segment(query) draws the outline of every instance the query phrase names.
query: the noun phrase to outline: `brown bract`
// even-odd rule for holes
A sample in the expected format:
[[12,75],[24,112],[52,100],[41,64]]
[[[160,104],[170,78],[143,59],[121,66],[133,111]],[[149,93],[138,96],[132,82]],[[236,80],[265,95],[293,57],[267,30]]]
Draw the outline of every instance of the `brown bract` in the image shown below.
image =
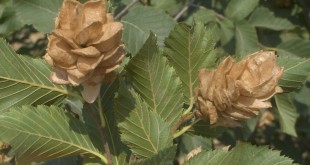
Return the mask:
[[55,22],[55,28],[51,35],[48,38],[49,42],[46,55],[43,57],[53,69],[50,77],[53,83],[58,84],[71,84],[74,86],[83,85],[84,88],[82,94],[85,100],[90,103],[94,102],[99,93],[101,83],[110,82],[117,76],[115,72],[125,55],[124,46],[121,41],[123,26],[120,22],[114,22],[113,17],[110,13],[106,13],[106,9],[105,0],[91,0],[83,4],[75,0],[64,0]]
[[232,57],[227,57],[221,62],[216,70],[210,71],[206,69],[201,69],[199,72],[199,87],[195,90],[197,114],[200,117],[211,124],[215,124],[215,123],[226,126],[235,126],[239,125],[234,120],[244,120],[256,116],[259,112],[259,110],[271,107],[271,104],[268,100],[277,93],[283,92],[282,90],[277,84],[283,73],[283,68],[276,65],[276,56],[274,52],[268,51],[259,51],[248,56],[244,59],[236,63]]

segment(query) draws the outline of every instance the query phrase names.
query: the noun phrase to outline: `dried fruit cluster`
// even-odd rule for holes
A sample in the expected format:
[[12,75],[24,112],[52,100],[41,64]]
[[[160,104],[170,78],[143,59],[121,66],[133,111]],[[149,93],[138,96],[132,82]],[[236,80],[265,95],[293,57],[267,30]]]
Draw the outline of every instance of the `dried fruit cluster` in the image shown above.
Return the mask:
[[83,4],[75,0],[64,0],[63,4],[59,12],[55,22],[55,28],[51,35],[48,38],[49,42],[46,55],[43,58],[52,66],[53,70],[50,77],[53,83],[60,84],[71,84],[74,86],[83,85],[83,89],[82,94],[85,100],[90,103],[96,99],[99,93],[101,83],[112,81],[116,76],[115,70],[119,65],[120,61],[124,58],[124,46],[121,41],[121,37],[123,29],[122,23],[114,22],[113,16],[109,13],[106,13],[106,9],[105,0],[95,0],[89,1]]
[[260,109],[271,107],[271,103],[268,101],[274,94],[282,92],[281,88],[277,86],[278,81],[283,73],[283,68],[276,65],[276,55],[270,51],[261,51],[252,54],[236,63],[232,57],[228,57],[221,62],[216,70],[210,71],[203,69],[199,71],[199,86],[196,90],[196,108],[198,109],[197,114],[203,119],[210,122],[210,124],[220,124],[228,126],[236,125],[235,120],[241,120],[250,118],[258,114]]

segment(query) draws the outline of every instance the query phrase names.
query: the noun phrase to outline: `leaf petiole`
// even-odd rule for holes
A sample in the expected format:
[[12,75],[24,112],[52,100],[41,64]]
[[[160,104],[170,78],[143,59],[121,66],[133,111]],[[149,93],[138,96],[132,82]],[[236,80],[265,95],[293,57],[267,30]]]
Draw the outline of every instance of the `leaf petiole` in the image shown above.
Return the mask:
[[191,111],[193,107],[194,102],[194,98],[193,97],[190,99],[190,103],[189,106],[182,114],[182,116],[184,116],[188,115]]
[[196,120],[189,125],[184,127],[179,131],[174,134],[173,133],[173,137],[174,139],[180,136],[185,133],[185,132],[191,128],[192,128],[193,124],[194,125],[202,119],[198,119]]

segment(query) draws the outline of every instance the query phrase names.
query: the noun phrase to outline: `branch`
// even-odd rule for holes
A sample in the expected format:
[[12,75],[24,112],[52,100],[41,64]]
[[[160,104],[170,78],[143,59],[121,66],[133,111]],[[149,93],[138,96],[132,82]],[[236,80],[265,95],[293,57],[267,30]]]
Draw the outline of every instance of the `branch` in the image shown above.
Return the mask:
[[175,22],[176,21],[188,10],[190,6],[192,6],[195,0],[190,0],[188,4],[181,9],[176,15],[174,18]]
[[105,128],[105,119],[104,117],[102,104],[101,100],[101,96],[99,94],[97,101],[98,99],[98,107],[100,122],[100,128],[101,132],[100,130],[102,137],[102,143],[103,141],[105,151],[107,156],[108,162],[109,165],[112,164],[112,159],[108,143],[107,142]]
[[139,0],[132,0],[122,11],[118,13],[115,17],[116,20],[120,19],[123,15],[127,13],[129,9],[133,7],[135,4],[139,2]]
[[183,116],[172,128],[172,132],[174,133],[179,127],[179,126],[188,121],[192,119],[192,117],[193,119],[195,115],[194,114],[193,112],[192,114],[186,115],[188,116]]
[[[97,119],[96,115],[91,112],[90,109],[91,111],[90,105],[89,103],[85,103],[85,105],[89,110],[90,115],[92,116],[96,125],[100,130],[101,135],[102,139],[101,139],[104,145],[104,148],[107,153],[106,149],[106,145],[105,144],[107,143],[105,137],[105,132],[102,131],[101,128],[100,124]],[[112,161],[110,154],[107,154],[107,158],[105,157],[101,158],[102,161],[106,164],[110,164]],[[109,152],[109,149],[108,150]]]

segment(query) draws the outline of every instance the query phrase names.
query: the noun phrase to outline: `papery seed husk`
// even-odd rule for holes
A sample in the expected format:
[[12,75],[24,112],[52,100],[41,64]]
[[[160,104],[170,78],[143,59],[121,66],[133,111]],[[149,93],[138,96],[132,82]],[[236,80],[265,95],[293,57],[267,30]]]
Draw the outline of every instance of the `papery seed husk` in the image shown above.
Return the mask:
[[[101,83],[105,83],[112,82],[116,77],[116,70],[120,65],[121,61],[125,56],[124,46],[121,40],[123,28],[123,25],[119,22],[115,22],[112,13],[106,13],[106,7],[105,0],[92,0],[82,4],[75,0],[64,0],[55,22],[55,28],[50,36],[48,37],[49,41],[47,52],[44,58],[52,68],[54,70],[51,75],[51,78],[54,83],[59,84],[69,83],[74,86],[84,85],[84,89],[82,94],[86,101],[90,103],[94,101],[97,97],[99,92]],[[62,72],[56,71],[58,68]]]
[[89,85],[91,84],[83,84],[83,88],[84,88],[81,93],[82,93],[82,95],[86,102],[91,103],[93,103],[95,101],[98,96],[100,92],[100,90],[101,84]]
[[85,48],[73,49],[72,48],[71,52],[77,55],[85,57],[98,57],[102,54],[101,53],[99,50],[92,46],[89,46]]
[[53,36],[50,36],[49,39],[48,51],[48,55],[53,59],[54,63],[57,63],[57,65],[62,67],[63,68],[69,68],[76,64],[77,58],[77,57],[73,55],[69,52],[68,51],[71,47],[64,41],[60,39]]
[[43,57],[43,58],[50,66],[54,66],[54,64],[53,60],[48,54],[47,52]]
[[92,71],[96,68],[103,58],[105,56],[101,56],[97,57],[93,57],[91,58],[83,57],[79,57],[77,61],[77,67],[80,71],[84,72],[88,72]]
[[72,38],[73,38],[74,34],[71,30],[64,30],[60,29],[56,29],[53,31],[53,35],[63,40],[68,44],[74,49],[79,49],[80,47],[74,42]]
[[55,22],[56,28],[64,29],[68,30],[72,28],[74,26],[70,25],[74,22],[76,22],[75,20],[78,10],[78,8],[82,8],[81,7],[78,1],[72,0],[64,0],[62,6],[59,11],[58,15]]
[[74,41],[79,45],[86,46],[90,46],[92,42],[93,43],[99,40],[103,33],[102,28],[102,23],[98,22],[94,22],[88,26],[78,33]]
[[209,122],[211,124],[226,125],[233,120],[245,120],[257,116],[260,110],[269,108],[273,105],[267,100],[276,94],[282,92],[281,88],[277,86],[279,80],[283,72],[283,67],[276,66],[276,57],[274,52],[268,52],[260,51],[252,54],[237,63],[232,57],[225,58],[219,65],[217,69],[213,70],[202,69],[199,71],[198,78],[199,85],[195,90],[195,95],[196,101],[195,105],[197,110],[196,114],[204,120]]
[[84,4],[83,5],[83,10],[84,18],[83,28],[84,28],[90,25],[91,23],[96,22],[101,22],[102,24],[106,22],[106,6],[104,1],[100,0],[95,0],[97,1],[89,1]]
[[50,79],[51,79],[53,83],[64,85],[69,84],[68,77],[68,75],[66,71],[58,68],[53,68],[53,69],[50,75]]
[[71,69],[67,70],[67,72],[68,74],[73,76],[78,79],[82,79],[86,77],[87,76],[89,72],[83,72],[81,71],[77,68],[73,69]]
[[100,39],[95,43],[93,44],[99,51],[104,52],[110,51],[113,48],[117,45],[120,44],[121,34],[121,33],[123,26],[121,23],[117,22],[112,22],[114,23],[110,23],[103,25],[102,29],[104,32],[104,33]]

